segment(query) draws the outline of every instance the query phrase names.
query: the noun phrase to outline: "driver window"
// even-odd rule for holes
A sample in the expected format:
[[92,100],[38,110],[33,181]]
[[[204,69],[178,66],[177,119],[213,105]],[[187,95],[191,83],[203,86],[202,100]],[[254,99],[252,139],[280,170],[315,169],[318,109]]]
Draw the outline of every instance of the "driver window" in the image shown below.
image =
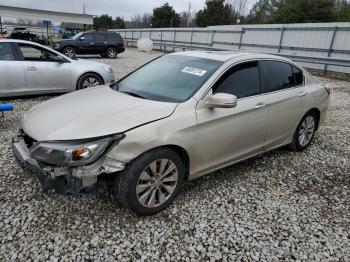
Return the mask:
[[260,88],[260,79],[258,63],[257,61],[251,62],[243,63],[233,67],[226,72],[218,81],[215,85],[213,89],[213,93],[226,93],[231,94],[237,96],[238,99],[247,97],[257,95],[261,93]]
[[29,61],[46,61],[44,62],[51,61],[55,61],[56,55],[52,53],[47,50],[43,49],[39,47],[33,46],[31,45],[21,44],[20,43],[19,48],[23,56],[24,60]]

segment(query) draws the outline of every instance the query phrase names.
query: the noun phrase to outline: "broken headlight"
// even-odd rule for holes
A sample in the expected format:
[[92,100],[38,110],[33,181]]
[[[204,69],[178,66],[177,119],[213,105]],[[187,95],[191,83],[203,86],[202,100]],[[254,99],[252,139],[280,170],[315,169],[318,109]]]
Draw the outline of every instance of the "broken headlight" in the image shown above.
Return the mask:
[[[48,142],[41,142],[36,145],[30,150],[30,155],[35,159],[47,163],[60,166],[78,166],[90,164],[96,161],[103,153],[112,142],[114,140],[112,137],[108,137],[93,141],[70,141]],[[121,136],[117,136],[117,140],[123,139],[123,135],[119,135]]]

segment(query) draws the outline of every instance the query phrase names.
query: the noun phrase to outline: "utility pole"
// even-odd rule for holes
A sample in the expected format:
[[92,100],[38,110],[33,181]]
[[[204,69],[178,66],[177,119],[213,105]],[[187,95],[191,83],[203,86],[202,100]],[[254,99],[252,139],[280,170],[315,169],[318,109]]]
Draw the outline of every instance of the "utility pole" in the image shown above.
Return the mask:
[[[83,13],[85,16],[86,12],[86,4],[85,0],[84,0],[83,7]],[[86,27],[85,23],[83,27],[84,31],[86,30]]]
[[191,2],[189,2],[188,16],[187,27],[191,26],[190,25],[191,13]]
[[86,12],[86,3],[84,1],[83,6],[83,13],[85,16]]

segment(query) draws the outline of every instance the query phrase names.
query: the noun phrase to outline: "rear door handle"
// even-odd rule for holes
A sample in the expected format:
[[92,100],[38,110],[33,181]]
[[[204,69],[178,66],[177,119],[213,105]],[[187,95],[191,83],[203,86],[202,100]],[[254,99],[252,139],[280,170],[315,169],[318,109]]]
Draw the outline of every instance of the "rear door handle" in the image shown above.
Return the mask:
[[255,106],[255,109],[259,109],[264,107],[267,105],[263,102],[259,103]]
[[96,43],[90,43],[90,45],[94,45]]
[[301,92],[297,95],[300,97],[303,97],[307,95],[307,92]]
[[37,70],[37,68],[33,66],[30,66],[26,68],[28,69],[26,70],[33,71]]

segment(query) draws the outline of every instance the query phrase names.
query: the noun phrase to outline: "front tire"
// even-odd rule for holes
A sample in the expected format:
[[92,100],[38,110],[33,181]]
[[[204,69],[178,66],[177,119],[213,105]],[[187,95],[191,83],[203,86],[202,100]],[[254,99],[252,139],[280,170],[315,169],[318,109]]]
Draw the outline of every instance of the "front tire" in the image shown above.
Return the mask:
[[91,87],[102,85],[104,84],[102,79],[96,74],[92,73],[88,73],[80,77],[77,84],[77,90],[85,89]]
[[67,47],[63,49],[63,54],[68,57],[71,58],[75,58],[76,54],[76,52],[74,48],[72,47]]
[[143,216],[155,214],[168,207],[173,201],[182,185],[185,174],[185,170],[183,162],[179,155],[171,149],[165,148],[160,148],[145,153],[140,156],[130,163],[120,175],[117,186],[118,190],[119,198],[123,205],[137,214]]
[[292,142],[289,146],[293,151],[302,151],[306,149],[311,143],[314,137],[317,127],[317,118],[315,113],[311,111],[306,114],[299,123],[293,137],[293,141]]

